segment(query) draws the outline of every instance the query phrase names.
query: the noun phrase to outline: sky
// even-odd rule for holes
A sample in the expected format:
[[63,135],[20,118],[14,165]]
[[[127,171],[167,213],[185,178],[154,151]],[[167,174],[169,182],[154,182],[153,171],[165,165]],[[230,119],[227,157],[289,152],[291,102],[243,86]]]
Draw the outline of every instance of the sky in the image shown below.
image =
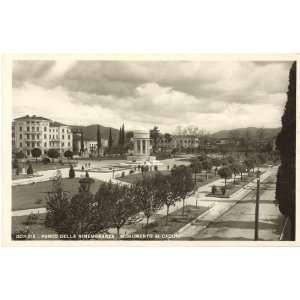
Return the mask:
[[249,127],[259,127],[272,128],[281,126],[281,118],[286,100],[290,62],[214,61],[102,61],[48,60],[36,61],[14,61],[13,68],[13,118],[29,114],[46,117],[70,125],[84,125],[99,124],[109,127],[119,128],[124,121],[127,130],[150,129],[157,125],[161,132],[175,133],[177,127],[195,126],[208,132],[215,132],[220,130]]

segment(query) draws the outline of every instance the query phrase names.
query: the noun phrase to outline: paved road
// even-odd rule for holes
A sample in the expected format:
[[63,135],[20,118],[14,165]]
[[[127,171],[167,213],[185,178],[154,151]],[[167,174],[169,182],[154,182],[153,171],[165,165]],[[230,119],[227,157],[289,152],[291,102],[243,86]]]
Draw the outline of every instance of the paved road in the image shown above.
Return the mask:
[[[255,191],[250,193],[221,216],[214,221],[210,222],[204,230],[200,221],[199,224],[200,229],[198,232],[194,232],[192,239],[197,240],[253,240],[254,238],[255,201]],[[279,240],[283,219],[277,206],[273,202],[275,198],[275,168],[270,177],[262,185],[262,191],[260,196],[259,240]]]

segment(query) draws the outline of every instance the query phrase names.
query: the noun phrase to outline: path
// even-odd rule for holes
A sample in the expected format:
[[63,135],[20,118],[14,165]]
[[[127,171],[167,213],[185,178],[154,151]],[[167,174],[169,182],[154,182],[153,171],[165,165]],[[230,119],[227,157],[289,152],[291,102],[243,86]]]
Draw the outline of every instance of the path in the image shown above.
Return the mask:
[[[180,238],[198,240],[253,240],[254,236],[254,221],[255,201],[256,193],[251,188],[255,186],[251,186],[244,195],[241,193],[232,199],[231,202],[226,204],[219,202],[207,213],[201,216],[184,230],[179,231]],[[262,185],[262,189],[260,203],[259,237],[263,240],[279,240],[282,217],[278,209],[273,202],[275,198],[275,176],[277,167],[267,171],[261,179]],[[272,184],[263,183],[268,181],[272,179]]]

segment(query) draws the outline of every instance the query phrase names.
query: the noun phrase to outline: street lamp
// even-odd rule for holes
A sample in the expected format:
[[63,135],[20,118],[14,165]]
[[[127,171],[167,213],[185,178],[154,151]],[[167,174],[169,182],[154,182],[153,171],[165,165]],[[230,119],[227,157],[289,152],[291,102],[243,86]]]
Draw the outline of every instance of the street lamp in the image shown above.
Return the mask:
[[255,212],[255,228],[254,239],[257,240],[259,239],[258,235],[259,225],[259,206],[260,188],[260,177],[261,173],[259,170],[256,172],[257,184],[256,195]]

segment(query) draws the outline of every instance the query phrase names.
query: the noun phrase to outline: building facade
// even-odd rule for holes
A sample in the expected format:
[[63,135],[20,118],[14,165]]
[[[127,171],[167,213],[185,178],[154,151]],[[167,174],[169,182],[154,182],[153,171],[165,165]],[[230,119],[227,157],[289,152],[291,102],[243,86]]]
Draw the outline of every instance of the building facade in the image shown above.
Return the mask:
[[12,125],[12,149],[14,154],[21,151],[28,157],[32,157],[31,149],[38,148],[42,151],[42,155],[46,155],[48,150],[53,149],[57,150],[61,156],[68,150],[72,150],[72,138],[73,140],[71,129],[68,125],[62,124],[43,117],[33,115],[33,116],[26,115],[22,117],[14,119]]

